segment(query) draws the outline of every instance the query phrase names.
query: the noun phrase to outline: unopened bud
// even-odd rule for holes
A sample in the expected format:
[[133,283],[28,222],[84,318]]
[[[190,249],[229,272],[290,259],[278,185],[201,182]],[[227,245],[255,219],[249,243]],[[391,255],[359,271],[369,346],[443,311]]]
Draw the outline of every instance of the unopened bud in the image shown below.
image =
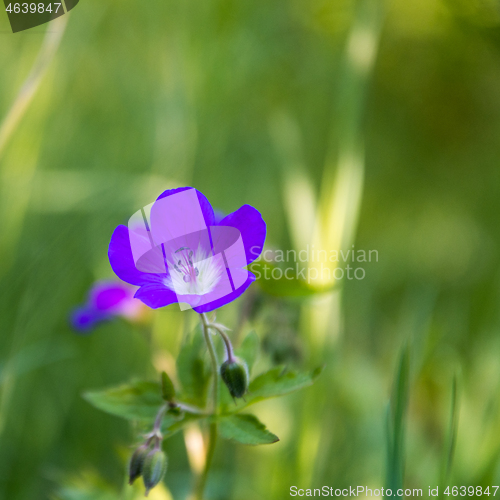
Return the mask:
[[249,377],[248,368],[245,362],[238,358],[234,358],[231,360],[227,360],[221,365],[220,372],[222,379],[228,388],[230,393],[233,398],[239,398],[243,396],[247,390]]
[[142,475],[142,471],[145,458],[148,453],[148,447],[144,444],[139,447],[133,454],[130,461],[129,468],[129,484],[132,485],[135,480]]
[[146,488],[145,496],[148,496],[150,490],[156,486],[162,479],[167,469],[167,458],[165,453],[160,448],[155,448],[147,454],[143,464],[142,473],[144,484]]
[[161,382],[162,396],[164,400],[169,402],[174,401],[175,397],[175,389],[171,380],[167,373],[163,371],[161,375]]

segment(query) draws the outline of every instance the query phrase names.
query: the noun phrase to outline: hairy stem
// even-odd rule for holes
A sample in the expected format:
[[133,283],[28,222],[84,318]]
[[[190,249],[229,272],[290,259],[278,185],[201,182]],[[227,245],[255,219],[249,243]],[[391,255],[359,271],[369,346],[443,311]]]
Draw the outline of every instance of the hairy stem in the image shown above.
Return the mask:
[[[203,312],[200,316],[202,322],[203,332],[205,340],[211,360],[213,385],[212,396],[212,414],[215,416],[218,410],[218,366],[216,354],[209,329],[209,320]],[[217,437],[217,422],[211,422],[209,429],[209,434],[206,459],[204,469],[198,480],[194,496],[195,500],[203,500],[204,492],[215,449]]]
[[148,446],[153,442],[156,449],[160,448],[163,437],[161,431],[161,424],[167,408],[167,405],[163,405],[159,410],[156,416],[153,428],[151,432],[146,436],[146,441],[145,445]]
[[230,362],[234,362],[234,353],[232,345],[230,340],[226,333],[219,326],[215,324],[209,324],[209,328],[211,328],[217,331],[221,336],[225,344],[227,353],[227,357]]
[[215,350],[211,336],[209,330],[209,323],[208,319],[204,313],[200,314],[202,322],[203,332],[205,340],[211,360],[212,376],[213,391],[212,392],[212,413],[215,414],[217,413],[218,400],[218,365],[217,358]]
[[165,413],[167,408],[167,405],[163,405],[158,412],[155,421],[154,425],[153,432],[159,432],[161,429],[161,424]]

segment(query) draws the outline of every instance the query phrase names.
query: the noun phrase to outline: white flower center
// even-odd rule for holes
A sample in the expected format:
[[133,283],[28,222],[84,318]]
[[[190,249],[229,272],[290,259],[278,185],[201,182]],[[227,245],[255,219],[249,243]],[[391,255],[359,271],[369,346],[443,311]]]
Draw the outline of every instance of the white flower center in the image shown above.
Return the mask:
[[181,247],[171,254],[171,258],[167,260],[170,276],[163,281],[163,284],[178,295],[203,295],[212,291],[220,280],[223,273],[223,267],[219,258],[207,255],[203,248],[199,245],[195,253],[188,247]]

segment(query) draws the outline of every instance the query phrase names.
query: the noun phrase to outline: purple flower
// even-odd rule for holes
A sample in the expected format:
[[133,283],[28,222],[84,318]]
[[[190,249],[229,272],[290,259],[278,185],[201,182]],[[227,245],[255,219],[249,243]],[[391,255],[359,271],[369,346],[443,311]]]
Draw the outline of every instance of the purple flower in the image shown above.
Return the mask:
[[70,319],[72,325],[74,329],[81,333],[89,333],[99,323],[111,319],[116,316],[121,316],[130,319],[135,319],[141,314],[143,307],[142,303],[133,297],[137,287],[132,287],[120,282],[107,280],[95,283],[90,290],[87,302],[83,305],[76,308],[72,311]]
[[111,266],[118,277],[128,283],[140,287],[134,296],[153,309],[178,302],[182,309],[193,308],[197,313],[209,312],[238,298],[255,279],[255,275],[243,268],[258,257],[262,251],[266,235],[266,225],[258,211],[246,204],[217,222],[212,207],[205,196],[194,188],[184,187],[163,192],[154,203],[133,215],[127,226],[121,225],[116,228],[112,236],[108,253]]

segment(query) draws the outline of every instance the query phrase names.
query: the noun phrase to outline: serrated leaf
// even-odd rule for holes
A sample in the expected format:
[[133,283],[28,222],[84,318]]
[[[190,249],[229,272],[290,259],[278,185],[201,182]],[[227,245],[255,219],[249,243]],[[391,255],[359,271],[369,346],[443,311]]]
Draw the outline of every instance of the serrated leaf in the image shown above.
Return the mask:
[[263,400],[288,394],[309,386],[313,384],[315,380],[321,373],[324,367],[319,367],[312,371],[308,372],[287,371],[284,366],[279,366],[259,375],[250,383],[248,391],[244,398],[236,401],[230,401],[226,398],[222,397],[222,412],[225,414],[234,414],[249,405],[254,404]]
[[279,438],[268,430],[265,425],[258,420],[255,416],[248,414],[238,414],[222,417],[219,421],[219,431],[221,436],[226,439],[243,444],[250,445],[272,444],[280,440]]
[[235,349],[235,354],[246,362],[250,373],[258,355],[260,341],[258,336],[255,331],[251,331],[245,338],[239,348]]
[[204,342],[202,336],[197,329],[193,334],[187,337],[180,351],[177,361],[177,374],[183,390],[183,397],[186,401],[201,407],[205,406],[207,392],[210,375],[210,371],[208,370],[204,360]]
[[134,382],[103,390],[87,391],[83,396],[88,402],[97,408],[107,413],[131,420],[150,420],[154,419],[161,405],[164,404],[161,397],[160,388],[158,383],[146,381],[134,381]]
[[[165,405],[160,392],[160,384],[147,381],[135,381],[131,383],[98,391],[88,391],[83,396],[87,401],[97,408],[107,413],[123,418],[140,422],[144,432],[150,431],[151,426],[161,406]],[[166,413],[162,421],[162,432],[166,435],[171,435],[183,428],[186,423],[207,417],[203,414],[184,410],[178,415]]]
[[170,402],[174,400],[176,395],[174,386],[170,378],[164,370],[161,375],[161,383],[162,395],[163,399]]
[[297,390],[310,386],[323,370],[323,366],[309,372],[288,371],[284,367],[278,366],[256,377],[249,385],[249,403],[255,401],[288,394]]

